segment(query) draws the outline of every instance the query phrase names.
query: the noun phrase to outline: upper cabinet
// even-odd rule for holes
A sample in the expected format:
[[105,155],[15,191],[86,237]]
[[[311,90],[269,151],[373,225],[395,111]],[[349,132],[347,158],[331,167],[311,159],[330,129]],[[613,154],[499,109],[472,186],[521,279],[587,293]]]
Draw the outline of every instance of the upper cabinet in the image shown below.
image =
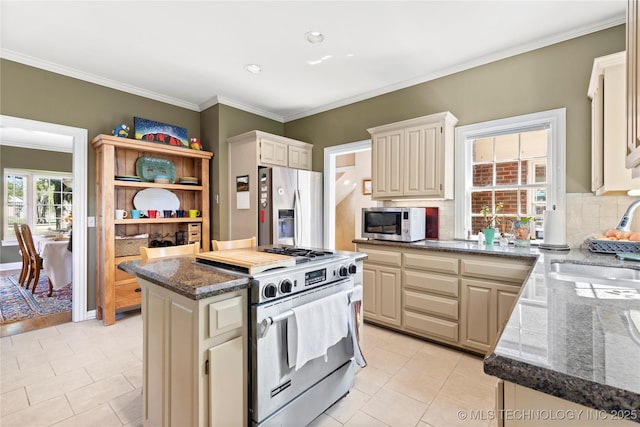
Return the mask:
[[637,0],[629,0],[627,8],[626,43],[626,97],[627,135],[626,139],[627,143],[626,168],[634,168],[634,176],[640,175],[640,141],[638,138],[638,128],[640,109],[640,100],[638,74],[640,69],[639,65],[640,57],[638,49],[640,40],[639,27],[638,29],[639,6]]
[[640,179],[633,179],[631,171],[625,168],[624,160],[626,152],[625,77],[626,56],[624,51],[614,54],[596,58],[594,62],[588,91],[588,95],[592,101],[592,181],[591,190],[597,195],[624,193],[629,190],[640,188]]
[[367,129],[372,138],[372,199],[430,198],[453,199],[454,153],[454,127],[459,120],[449,112],[444,112]]
[[[313,145],[308,143],[260,131],[255,130],[243,134],[228,138],[228,142],[236,146],[243,142],[250,144],[255,148],[255,157],[257,165],[272,166],[280,166],[307,170],[311,170],[312,166],[312,151]],[[250,159],[244,158],[242,159],[232,159],[232,161],[247,161]]]

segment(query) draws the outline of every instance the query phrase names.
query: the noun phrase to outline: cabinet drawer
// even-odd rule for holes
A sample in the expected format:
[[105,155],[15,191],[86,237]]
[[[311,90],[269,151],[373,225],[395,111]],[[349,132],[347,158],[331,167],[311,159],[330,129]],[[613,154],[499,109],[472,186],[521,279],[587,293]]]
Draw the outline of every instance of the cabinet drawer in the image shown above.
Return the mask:
[[531,269],[531,262],[518,260],[502,261],[502,262],[483,259],[474,259],[470,258],[461,260],[461,273],[465,276],[495,279],[502,281],[507,281],[522,284],[527,277]]
[[416,253],[404,253],[404,267],[408,268],[433,271],[438,272],[453,274],[457,275],[459,271],[459,261],[458,257],[452,257],[444,255],[440,255],[436,256]]
[[421,311],[440,316],[449,318],[454,320],[458,320],[458,300],[427,294],[406,290],[404,293],[404,307],[407,308]]
[[408,270],[404,270],[403,285],[406,287],[413,288],[417,290],[432,292],[457,298],[459,294],[459,280],[457,276],[455,277],[420,272]]
[[136,282],[132,282],[134,283],[129,283],[115,286],[115,303],[116,309],[124,307],[127,307],[141,304],[141,294],[142,296],[140,285]]
[[127,281],[129,282],[135,280],[135,276],[128,273],[119,269],[118,269],[117,265],[122,262],[136,260],[141,259],[140,255],[134,255],[136,256],[118,257],[115,260],[115,273],[114,277],[116,282],[122,282]]
[[412,330],[441,340],[452,342],[457,344],[458,340],[458,323],[421,314],[405,311],[404,316],[405,325],[408,330]]
[[210,338],[225,332],[241,327],[243,323],[243,311],[242,296],[237,296],[225,300],[209,304],[208,310],[209,318],[209,336]]
[[373,249],[366,247],[367,248],[362,248],[362,252],[367,254],[368,258],[364,263],[371,263],[387,265],[391,266],[400,267],[402,262],[402,253],[398,252],[391,251],[385,250]]

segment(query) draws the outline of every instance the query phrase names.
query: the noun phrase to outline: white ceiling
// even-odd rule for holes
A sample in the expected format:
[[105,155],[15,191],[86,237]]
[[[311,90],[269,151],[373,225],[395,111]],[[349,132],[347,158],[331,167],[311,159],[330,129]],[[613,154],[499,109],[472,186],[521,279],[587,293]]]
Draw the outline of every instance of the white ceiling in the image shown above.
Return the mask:
[[[285,122],[578,36],[625,22],[626,0],[586,1],[524,1],[174,1],[1,1],[0,57],[199,111],[218,102]],[[321,31],[326,37],[324,43],[311,45],[303,36],[310,30]],[[251,75],[243,66],[258,63],[264,71]],[[318,65],[310,65],[306,62],[328,57]]]

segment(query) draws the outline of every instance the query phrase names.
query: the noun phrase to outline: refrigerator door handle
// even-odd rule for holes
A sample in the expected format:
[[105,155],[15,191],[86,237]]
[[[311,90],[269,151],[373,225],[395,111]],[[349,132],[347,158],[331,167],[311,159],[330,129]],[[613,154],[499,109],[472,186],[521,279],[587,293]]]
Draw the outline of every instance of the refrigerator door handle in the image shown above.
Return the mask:
[[299,247],[300,243],[301,233],[300,227],[302,227],[301,221],[302,215],[302,209],[300,201],[301,200],[299,190],[296,189],[294,192],[294,234],[294,245]]

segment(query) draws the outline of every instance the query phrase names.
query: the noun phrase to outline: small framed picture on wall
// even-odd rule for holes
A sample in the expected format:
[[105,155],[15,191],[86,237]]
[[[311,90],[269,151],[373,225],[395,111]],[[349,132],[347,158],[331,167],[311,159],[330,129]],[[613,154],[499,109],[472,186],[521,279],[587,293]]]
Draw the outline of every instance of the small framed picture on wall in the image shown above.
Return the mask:
[[372,193],[372,184],[371,179],[366,179],[362,181],[362,191],[363,195],[371,195]]

